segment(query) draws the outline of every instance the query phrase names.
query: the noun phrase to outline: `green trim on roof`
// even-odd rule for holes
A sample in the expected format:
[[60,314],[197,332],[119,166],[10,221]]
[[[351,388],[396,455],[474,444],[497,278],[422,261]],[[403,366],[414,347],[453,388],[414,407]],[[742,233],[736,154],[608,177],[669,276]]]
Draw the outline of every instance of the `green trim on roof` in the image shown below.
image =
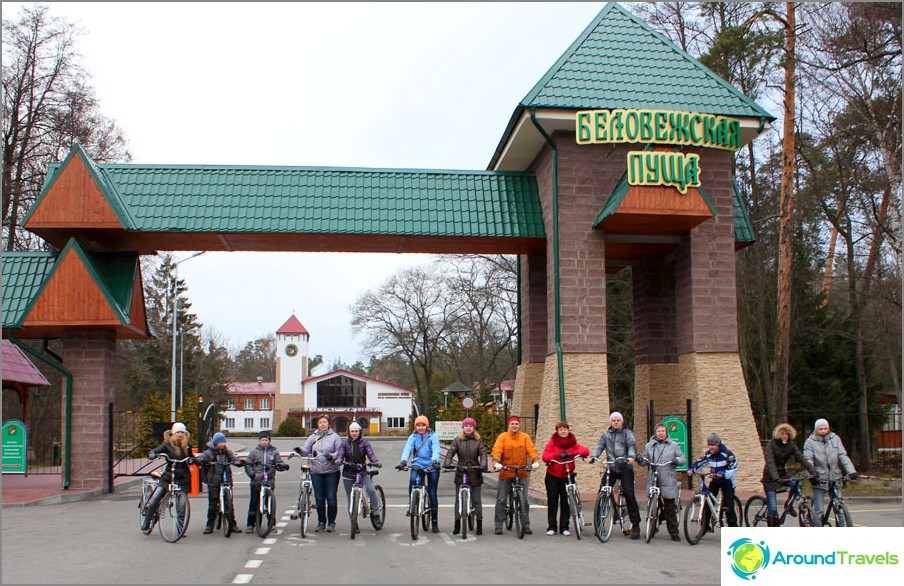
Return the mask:
[[116,302],[128,319],[133,318],[130,314],[132,298],[135,292],[134,282],[139,262],[138,254],[133,252],[125,253],[109,253],[99,254],[94,257],[97,267]]
[[603,222],[616,213],[631,187],[628,182],[628,173],[626,169],[614,188],[612,192],[598,215],[592,226],[594,228],[598,228]]
[[708,197],[705,190],[702,185],[697,188],[704,201],[707,205],[714,217],[718,217],[718,213],[716,209]]
[[54,267],[58,254],[51,252],[3,252],[2,257],[2,328],[14,328],[20,325],[26,310],[30,305],[32,300],[41,288]]
[[739,243],[752,243],[756,242],[756,236],[743,199],[736,180],[733,180],[733,211],[735,235],[735,241]]

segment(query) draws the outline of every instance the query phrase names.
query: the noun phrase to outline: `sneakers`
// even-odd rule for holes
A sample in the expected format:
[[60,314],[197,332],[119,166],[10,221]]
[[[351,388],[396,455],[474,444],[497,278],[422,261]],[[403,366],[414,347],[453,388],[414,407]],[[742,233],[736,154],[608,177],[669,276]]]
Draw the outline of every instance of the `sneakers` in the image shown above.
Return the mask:
[[503,533],[503,531],[501,527],[495,527],[494,534],[497,535],[502,535]]
[[554,536],[556,533],[557,532],[553,529],[550,529],[545,533],[549,536]]
[[213,527],[210,526],[206,526],[203,532],[205,534],[209,534],[213,533]]
[[327,532],[334,532],[335,530],[335,523],[329,523],[327,527]]
[[524,530],[524,534],[531,534],[533,533],[530,527],[525,527]]
[[570,536],[571,534],[571,533],[569,529],[565,529],[560,533],[564,536]]
[[248,525],[245,532],[247,534],[251,534],[255,532],[255,530],[254,525]]
[[315,529],[315,532],[321,532],[325,531],[326,527],[326,526],[325,522],[318,522],[318,523]]
[[680,542],[681,540],[680,536],[677,534],[672,534],[671,536],[671,540],[674,542]]
[[630,539],[634,540],[638,540],[640,536],[639,525],[640,524],[634,524],[631,529],[630,535]]

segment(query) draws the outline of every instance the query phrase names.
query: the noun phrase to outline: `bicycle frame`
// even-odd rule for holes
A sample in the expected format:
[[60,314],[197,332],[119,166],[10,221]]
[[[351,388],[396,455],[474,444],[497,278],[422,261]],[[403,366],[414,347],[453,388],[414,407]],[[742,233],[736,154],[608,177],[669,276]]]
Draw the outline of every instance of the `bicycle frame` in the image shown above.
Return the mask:
[[831,522],[834,518],[835,523],[834,526],[839,527],[853,526],[850,514],[844,502],[841,490],[847,480],[844,476],[841,480],[828,481],[825,489],[829,498],[829,503],[824,503],[825,507],[821,520],[821,526],[833,526]]
[[467,538],[467,532],[474,529],[474,525],[476,513],[473,503],[471,487],[469,483],[469,470],[481,470],[480,466],[466,466],[459,465],[451,469],[462,471],[462,481],[456,496],[457,502],[458,517],[456,517],[456,521],[460,523],[460,532],[463,540]]
[[396,468],[402,471],[407,471],[411,470],[415,472],[415,482],[411,489],[409,496],[409,502],[407,514],[410,518],[410,528],[412,540],[417,540],[419,531],[418,526],[419,519],[425,532],[429,524],[429,517],[432,510],[428,503],[428,494],[426,486],[426,476],[433,468],[423,468],[415,466],[404,466]]
[[574,522],[574,528],[577,539],[581,539],[581,533],[584,522],[580,492],[577,483],[577,479],[574,468],[575,460],[573,459],[568,461],[550,460],[547,464],[558,464],[564,466],[566,473],[565,483],[566,497],[569,504],[570,512]]
[[294,454],[290,455],[290,458],[294,456],[300,457],[301,464],[300,468],[299,487],[298,499],[296,505],[296,510],[289,515],[292,520],[296,520],[301,516],[300,530],[300,534],[302,538],[306,537],[307,529],[307,524],[310,517],[311,509],[314,500],[313,493],[313,484],[311,478],[311,466],[313,458],[301,455],[300,448],[295,448]]
[[[190,502],[181,487],[176,480],[176,464],[189,462],[193,459],[191,455],[178,460],[170,458],[165,452],[157,456],[167,461],[169,467],[170,477],[166,494],[160,500],[155,514],[156,518],[152,523],[157,522],[160,535],[166,542],[174,543],[183,537],[187,529],[190,518]],[[173,518],[173,527],[164,529],[164,523],[159,522],[162,514],[161,510],[165,507],[165,514]],[[180,511],[180,501],[182,509]]]

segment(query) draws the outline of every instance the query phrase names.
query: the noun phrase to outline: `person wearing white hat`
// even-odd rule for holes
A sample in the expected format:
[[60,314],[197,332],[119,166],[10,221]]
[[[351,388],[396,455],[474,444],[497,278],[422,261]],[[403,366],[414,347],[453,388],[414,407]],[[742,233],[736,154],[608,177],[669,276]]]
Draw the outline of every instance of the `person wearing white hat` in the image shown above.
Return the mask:
[[[382,465],[369,442],[363,437],[361,425],[353,421],[348,428],[348,436],[341,441],[336,462],[344,464],[342,471],[342,480],[350,505],[351,492],[358,473],[357,467],[349,464],[361,465],[368,461],[374,466],[378,468]],[[374,526],[380,526],[380,518],[383,514],[381,500],[379,499],[370,474],[363,474],[362,479],[368,500],[371,504],[371,516]]]
[[[188,440],[190,434],[183,422],[175,422],[171,429],[164,432],[162,444],[149,452],[148,459],[153,460],[162,454],[166,454],[170,459],[177,460],[183,459],[192,455],[192,448]],[[141,527],[142,531],[148,534],[153,530],[157,509],[161,500],[168,490],[169,484],[172,477],[168,464],[160,476],[157,487],[148,504],[147,513]],[[194,462],[190,459],[188,463],[175,463],[175,473],[177,485],[189,486],[191,481],[191,475],[188,465]]]
[[[630,536],[631,540],[638,540],[640,535],[639,531],[641,518],[635,494],[633,465],[636,459],[636,440],[632,431],[624,426],[624,419],[621,413],[614,410],[610,415],[610,426],[601,436],[588,461],[592,464],[605,451],[611,463],[610,485],[614,485],[616,481],[620,479],[622,488],[632,526]],[[627,461],[615,461],[619,458],[625,458]]]
[[813,506],[816,519],[821,522],[824,510],[824,498],[829,483],[839,483],[845,474],[850,480],[856,480],[858,474],[839,436],[830,430],[828,420],[821,418],[814,423],[814,432],[805,440],[803,455],[806,462],[815,468],[816,474],[811,480],[813,491]]

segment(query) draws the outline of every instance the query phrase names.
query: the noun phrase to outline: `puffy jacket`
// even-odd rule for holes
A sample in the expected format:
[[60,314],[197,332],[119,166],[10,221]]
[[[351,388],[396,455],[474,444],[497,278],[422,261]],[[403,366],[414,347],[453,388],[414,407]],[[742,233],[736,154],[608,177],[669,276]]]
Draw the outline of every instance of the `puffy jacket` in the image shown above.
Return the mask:
[[[185,437],[185,441],[180,444],[178,438],[171,430],[166,430],[163,435],[164,440],[162,444],[149,453],[149,457],[153,458],[160,454],[165,453],[173,460],[180,460],[192,454],[192,447],[188,440],[188,433]],[[177,463],[175,466],[175,476],[176,483],[186,491],[190,488],[191,476],[190,470],[187,463]],[[161,473],[159,485],[166,488],[171,479],[171,463],[167,461]]]
[[826,436],[820,436],[814,431],[805,441],[803,454],[806,462],[813,466],[820,481],[838,481],[846,474],[850,474],[856,472],[855,468],[845,449],[839,436],[831,431]]
[[[357,439],[353,440],[348,437],[342,439],[338,453],[337,460],[352,463],[361,464],[367,461],[378,464],[379,460],[369,442],[359,435]],[[355,480],[357,473],[357,469],[351,466],[343,466],[342,477]]]
[[[478,466],[482,469],[487,468],[487,457],[486,448],[479,433],[475,430],[472,436],[466,436],[463,431],[454,439],[447,452],[444,462],[444,467],[450,467],[455,456],[459,465],[466,466]],[[468,485],[477,486],[483,483],[481,470],[468,470]],[[464,472],[456,470],[454,483],[458,485],[462,484]]]
[[[733,487],[736,484],[737,460],[734,454],[726,447],[724,443],[720,442],[718,451],[715,454],[707,450],[703,457],[693,463],[689,468],[689,472],[695,472],[704,467],[709,466],[714,474],[721,474],[724,478],[725,482],[730,482]],[[721,484],[720,478],[713,478],[711,483]]]
[[235,456],[233,452],[227,448],[219,449],[211,442],[207,443],[206,450],[196,455],[196,460],[199,464],[204,466],[203,471],[207,484],[213,489],[217,489],[222,482],[224,471],[231,485],[232,481],[232,475],[231,464],[240,464],[241,460]]
[[[530,437],[524,432],[517,432],[505,431],[497,437],[491,454],[494,461],[498,461],[505,466],[525,466],[539,457],[539,453]],[[505,479],[511,479],[515,477],[516,471],[510,470],[503,470],[499,472],[499,477]],[[517,470],[517,478],[527,478],[528,472],[524,470]]]
[[308,438],[301,450],[303,455],[313,457],[311,468],[312,474],[330,474],[339,471],[339,466],[335,463],[338,459],[339,451],[341,443],[341,438],[333,429],[328,429],[324,432],[316,431]]
[[415,432],[410,435],[407,441],[400,458],[400,462],[407,462],[412,457],[411,465],[423,468],[428,468],[432,466],[434,462],[440,462],[441,456],[439,438],[432,430],[428,429],[426,433],[422,434]]
[[674,465],[659,467],[659,484],[662,498],[675,499],[680,498],[680,489],[676,470],[677,466],[682,466],[686,463],[686,459],[680,447],[669,435],[663,440],[658,440],[654,435],[645,446],[642,453],[643,460],[639,461],[640,465],[648,466],[650,461],[658,464],[669,463]]
[[[624,426],[617,430],[610,426],[601,436],[596,446],[589,456],[595,458],[599,458],[604,450],[606,452],[608,461],[613,461],[618,457],[633,458],[636,460],[636,440],[632,431]],[[628,468],[628,462],[617,462],[614,466],[613,470],[618,473]]]
[[267,472],[268,476],[268,485],[274,486],[277,472],[276,468],[286,466],[280,455],[279,450],[272,445],[262,446],[260,444],[251,450],[246,458],[244,470],[246,474],[251,480],[253,484],[262,484],[264,479],[264,473]]
[[[578,443],[573,433],[569,431],[569,435],[564,438],[560,437],[558,433],[554,433],[544,449],[541,459],[548,464],[547,471],[548,475],[558,478],[567,478],[567,473],[566,466],[559,463],[549,464],[552,460],[561,461],[574,462],[576,457],[588,456],[590,452],[588,448]],[[560,452],[571,452],[572,456],[564,459],[559,456]],[[574,464],[570,464],[568,468],[573,471],[575,470]]]
[[[774,429],[773,439],[768,442],[764,448],[765,464],[761,481],[766,492],[778,490],[781,486],[781,479],[786,478],[788,474],[786,468],[787,462],[792,458],[803,465],[811,475],[817,474],[815,468],[805,460],[801,451],[792,440],[796,435],[796,431],[789,424],[781,424]],[[783,442],[780,435],[786,431],[789,435],[789,442]]]

